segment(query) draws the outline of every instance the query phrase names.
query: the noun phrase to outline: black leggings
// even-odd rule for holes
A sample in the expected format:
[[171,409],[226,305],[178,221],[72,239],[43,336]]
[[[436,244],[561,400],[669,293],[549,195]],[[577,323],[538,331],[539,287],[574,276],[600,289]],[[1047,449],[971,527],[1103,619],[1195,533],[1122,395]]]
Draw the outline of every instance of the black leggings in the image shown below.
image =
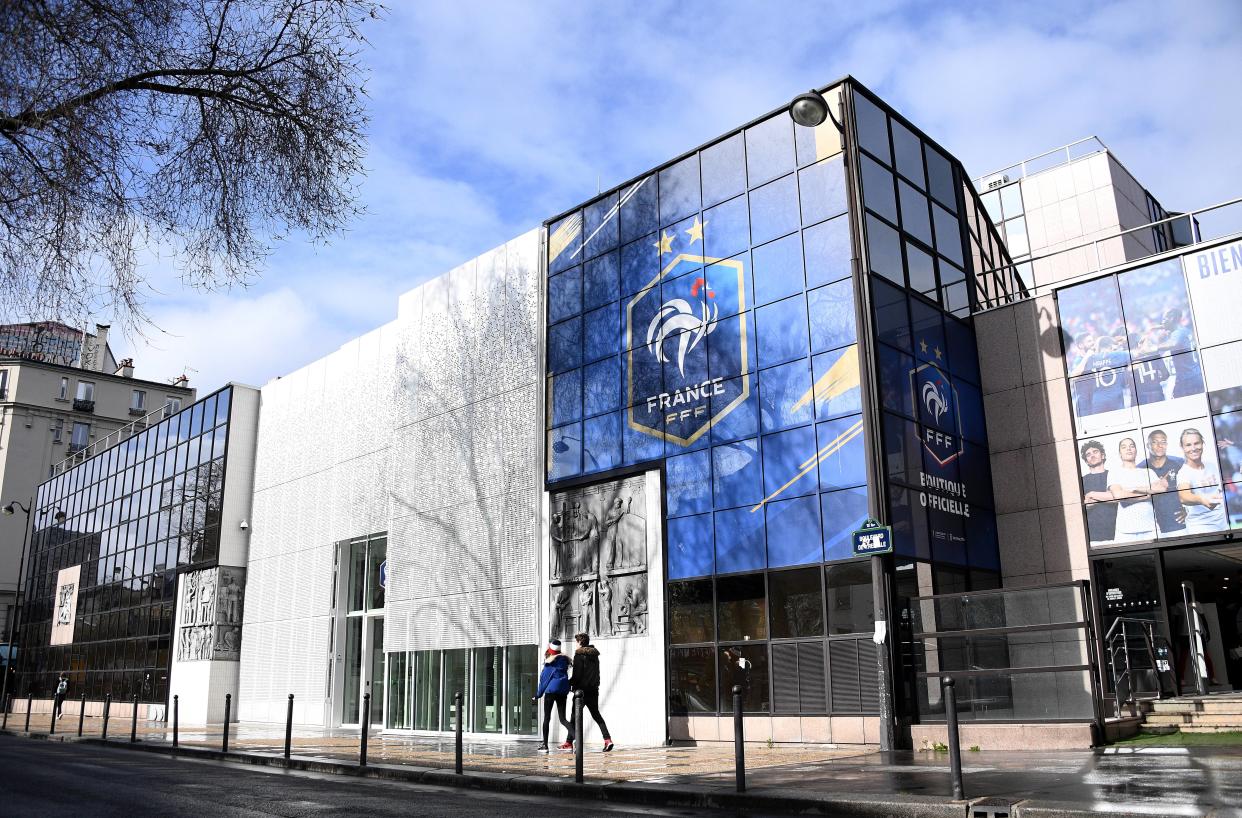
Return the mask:
[[559,720],[572,738],[572,723],[566,719],[565,711],[567,694],[544,694],[544,708],[542,724],[542,738],[545,746],[548,741],[550,723],[553,707],[557,710]]
[[[598,708],[599,698],[599,693],[598,689],[583,691],[583,710],[589,713],[598,726],[605,741],[611,740],[608,728]],[[571,722],[569,726],[569,736],[568,741],[572,742],[576,734],[575,727]]]

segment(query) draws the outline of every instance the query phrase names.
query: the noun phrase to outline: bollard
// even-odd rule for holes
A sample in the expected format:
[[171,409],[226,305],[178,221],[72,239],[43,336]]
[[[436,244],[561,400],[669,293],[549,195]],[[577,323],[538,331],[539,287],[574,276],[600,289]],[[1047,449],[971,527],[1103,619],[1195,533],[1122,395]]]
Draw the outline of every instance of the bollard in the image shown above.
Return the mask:
[[111,693],[105,694],[102,729],[102,740],[107,741],[107,731],[110,714]]
[[86,700],[86,694],[82,693],[80,703],[79,722],[77,734],[80,738],[83,734],[84,720]]
[[231,693],[226,693],[225,700],[225,708],[223,729],[222,750],[224,753],[228,753],[229,734],[229,730],[231,715]]
[[367,745],[371,714],[371,693],[366,693],[363,697],[363,717],[361,721],[360,750],[360,759],[359,764],[361,768],[367,766]]
[[137,717],[139,698],[138,694],[134,694],[132,698],[131,732],[130,743],[136,743],[137,740],[136,735]]
[[456,719],[455,726],[455,773],[459,775],[463,774],[463,732],[462,703],[463,697],[461,692],[456,692],[454,698]]
[[173,736],[172,745],[175,750],[179,745],[179,695],[175,694],[173,697]]
[[955,680],[948,676],[943,676],[941,681],[946,711],[946,718],[947,740],[950,759],[953,794],[954,800],[964,800],[964,790],[961,764],[959,728],[956,707]]
[[584,692],[579,689],[574,691],[573,718],[573,724],[575,739],[574,745],[575,759],[575,783],[584,783],[584,760],[585,726],[583,719],[584,697]]
[[12,700],[12,694],[6,694],[4,703],[3,722],[0,726],[0,729],[7,730],[7,721]]
[[29,734],[33,695],[29,693],[28,697],[24,731]]
[[52,706],[51,715],[49,723],[49,731],[48,735],[51,736],[55,734],[55,727],[57,719],[56,706],[54,697]]
[[742,792],[746,791],[743,705],[743,687],[739,685],[732,686],[734,719],[735,769],[736,792]]
[[284,758],[289,760],[291,753],[292,725],[293,718],[294,694],[290,693],[288,697],[284,752]]

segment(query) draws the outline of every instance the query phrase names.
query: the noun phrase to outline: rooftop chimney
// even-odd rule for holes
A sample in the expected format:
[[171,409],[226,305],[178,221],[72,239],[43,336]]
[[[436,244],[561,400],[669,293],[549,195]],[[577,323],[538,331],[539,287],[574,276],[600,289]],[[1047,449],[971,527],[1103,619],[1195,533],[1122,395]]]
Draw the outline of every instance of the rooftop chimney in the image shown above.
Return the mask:
[[125,378],[132,378],[134,367],[133,360],[129,358],[121,360],[116,371],[114,374],[119,375]]
[[95,371],[105,372],[107,364],[106,360],[107,356],[107,342],[110,325],[104,324],[96,324],[96,334],[94,355],[91,362]]

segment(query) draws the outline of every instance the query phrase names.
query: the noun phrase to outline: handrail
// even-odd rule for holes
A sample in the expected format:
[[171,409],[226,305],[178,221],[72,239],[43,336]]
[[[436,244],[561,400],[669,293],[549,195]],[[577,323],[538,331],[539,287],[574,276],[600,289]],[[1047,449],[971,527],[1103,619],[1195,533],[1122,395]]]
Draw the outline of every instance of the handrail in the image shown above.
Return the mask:
[[[1125,703],[1131,706],[1132,712],[1137,699],[1134,693],[1134,669],[1131,662],[1129,646],[1130,634],[1126,627],[1132,624],[1138,626],[1151,667],[1155,672],[1160,673],[1155,656],[1153,621],[1130,617],[1117,617],[1109,627],[1104,640],[1108,650],[1108,660],[1113,683],[1115,710],[1115,716],[1120,719],[1122,706],[1121,683],[1124,678],[1126,685],[1126,694]],[[1118,671],[1118,650],[1124,664],[1124,670]],[[1157,698],[1163,698],[1163,691],[1158,682]]]
[[[981,275],[995,274],[1018,265],[1035,265],[1065,254],[1089,248],[1094,255],[1095,269],[1042,285],[1037,285],[1034,280],[1027,282],[1027,298],[1033,298],[1064,287],[1096,278],[1107,270],[1150,261],[1159,257],[1175,257],[1184,254],[1187,248],[1230,240],[1242,234],[1242,230],[1206,237],[1201,234],[1199,216],[1232,207],[1242,205],[1242,196],[1230,199],[1190,211],[1170,215],[1164,218],[1067,247],[1061,248],[982,271]],[[1101,243],[1121,241],[1129,234],[1147,232],[1162,226],[1184,220],[1196,226],[1189,243],[1161,251],[1155,251],[1137,258],[1129,258],[1104,266],[1100,248]],[[1004,306],[1008,303],[998,301],[995,305],[990,303],[983,309]]]
[[[1097,136],[1092,135],[1044,152],[975,178],[973,182],[976,189],[981,190],[983,181],[1015,169],[1021,169],[1021,175],[1016,179],[1011,179],[1007,182],[1013,182],[1028,177],[1028,166],[1042,159],[1064,152],[1066,159],[1062,162],[1041,167],[1029,173],[1040,172],[1069,163],[1092,153],[1110,150]],[[1090,151],[1083,153],[1076,157],[1071,155],[1070,148],[1090,142],[1099,146]]]

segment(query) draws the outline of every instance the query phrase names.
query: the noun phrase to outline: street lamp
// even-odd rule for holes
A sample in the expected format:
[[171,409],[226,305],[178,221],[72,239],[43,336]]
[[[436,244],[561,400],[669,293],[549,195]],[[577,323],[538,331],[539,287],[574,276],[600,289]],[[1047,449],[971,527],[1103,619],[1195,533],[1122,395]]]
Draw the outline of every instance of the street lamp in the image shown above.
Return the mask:
[[[2,510],[5,516],[13,516],[19,508],[26,516],[26,524],[23,530],[23,541],[19,564],[18,583],[13,612],[9,619],[6,643],[6,663],[3,679],[0,683],[0,706],[8,707],[7,688],[9,677],[14,671],[14,659],[13,636],[16,623],[20,617],[23,603],[22,594],[24,582],[24,561],[29,541],[30,529],[30,515],[33,498],[25,505],[15,500],[9,502]],[[54,518],[57,523],[63,523],[68,516],[61,510],[57,509]]]
[[789,113],[795,124],[805,127],[817,127],[830,118],[838,130],[843,131],[843,127],[833,115],[827,100],[818,92],[813,90],[796,96],[789,105]]

